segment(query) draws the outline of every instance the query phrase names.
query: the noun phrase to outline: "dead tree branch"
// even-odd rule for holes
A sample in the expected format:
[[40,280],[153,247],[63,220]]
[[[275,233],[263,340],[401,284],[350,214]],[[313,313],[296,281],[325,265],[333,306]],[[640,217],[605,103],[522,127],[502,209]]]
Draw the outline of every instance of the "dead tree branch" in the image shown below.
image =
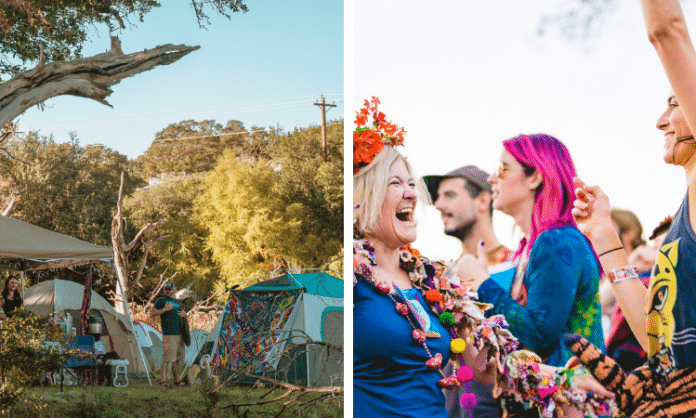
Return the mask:
[[[149,223],[138,232],[133,240],[126,246],[124,234],[126,228],[127,222],[122,212],[122,198],[124,182],[124,173],[122,171],[117,202],[117,212],[112,221],[111,234],[115,265],[117,274],[124,288],[122,292],[126,293],[130,286],[128,257],[129,253],[135,249],[140,245],[146,245],[146,237],[164,224],[161,220],[155,223]],[[122,289],[118,285],[116,288],[116,310],[122,313],[125,313],[125,306],[126,294],[120,294]],[[142,265],[140,269],[145,269]]]
[[18,75],[0,85],[0,126],[4,126],[28,109],[53,97],[64,95],[71,95],[93,99],[105,105],[112,106],[105,100],[112,92],[111,87],[125,78],[150,70],[158,66],[171,64],[200,47],[196,46],[176,45],[169,44],[126,55],[122,53],[118,39],[112,37],[112,47],[110,51],[87,58],[64,62],[41,63],[34,69]]

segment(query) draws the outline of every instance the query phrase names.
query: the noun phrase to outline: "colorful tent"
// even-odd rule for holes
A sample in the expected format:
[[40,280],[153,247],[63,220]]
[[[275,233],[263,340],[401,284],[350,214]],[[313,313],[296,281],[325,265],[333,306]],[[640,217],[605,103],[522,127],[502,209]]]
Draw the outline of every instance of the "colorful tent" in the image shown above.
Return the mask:
[[[234,371],[246,367],[258,374],[269,374],[292,383],[307,386],[343,385],[343,353],[334,347],[343,347],[343,281],[325,271],[303,270],[285,272],[256,279],[253,285],[240,289],[231,290],[222,315],[211,335],[216,338],[212,354],[212,365]],[[273,374],[282,369],[282,375]]]

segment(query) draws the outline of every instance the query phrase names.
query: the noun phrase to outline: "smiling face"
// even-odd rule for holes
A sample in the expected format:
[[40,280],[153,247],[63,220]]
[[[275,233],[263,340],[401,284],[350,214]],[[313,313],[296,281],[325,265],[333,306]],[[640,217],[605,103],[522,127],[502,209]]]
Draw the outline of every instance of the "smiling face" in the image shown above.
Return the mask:
[[459,177],[443,179],[440,183],[438,189],[438,197],[434,204],[436,209],[440,211],[445,228],[445,234],[464,240],[470,233],[473,226],[478,221],[475,201],[466,188],[466,180]]
[[514,217],[522,210],[533,206],[534,201],[538,184],[535,180],[535,176],[526,174],[523,167],[506,149],[501,155],[499,168],[487,179],[492,186],[493,208]]
[[665,140],[664,147],[665,151],[663,159],[669,164],[684,165],[694,156],[694,143],[693,136],[682,110],[675,96],[672,94],[668,101],[668,108],[659,118],[656,127],[664,132]]
[[378,241],[390,248],[399,248],[414,241],[416,237],[416,223],[414,219],[414,210],[418,199],[415,191],[416,183],[413,177],[408,170],[402,159],[397,159],[390,167],[385,196],[375,230],[368,238],[372,241]]
[[18,283],[17,279],[13,278],[9,280],[7,284],[10,291],[10,292],[14,292],[17,289]]

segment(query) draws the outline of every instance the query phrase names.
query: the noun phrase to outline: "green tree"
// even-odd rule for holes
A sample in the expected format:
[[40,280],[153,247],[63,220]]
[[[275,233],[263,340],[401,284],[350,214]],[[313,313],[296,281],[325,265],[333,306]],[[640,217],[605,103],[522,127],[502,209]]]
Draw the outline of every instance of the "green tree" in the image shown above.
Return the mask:
[[230,121],[224,126],[212,120],[205,120],[198,122],[191,120],[185,120],[175,124],[171,124],[156,134],[152,144],[145,153],[136,159],[135,166],[142,177],[149,178],[165,175],[179,175],[211,171],[214,167],[217,159],[226,150],[230,150],[238,155],[256,159],[264,155],[264,146],[268,133],[264,130],[257,132],[259,128],[252,128],[252,132],[247,131],[242,122],[234,120]]
[[343,120],[329,122],[326,129],[327,143],[327,161],[323,162],[320,125],[297,130],[291,133],[277,137],[269,146],[269,153],[274,163],[278,166],[279,180],[278,188],[281,199],[289,204],[300,203],[309,214],[304,224],[305,233],[312,234],[324,237],[326,247],[333,249],[337,255],[341,252],[343,237],[343,206],[344,202],[343,171]]
[[[50,137],[41,137],[33,132],[24,137],[16,139],[4,145],[5,153],[0,155],[0,200],[6,205],[14,195],[17,199],[16,209],[12,216],[30,223],[100,245],[110,246],[110,225],[116,202],[120,172],[128,167],[128,157],[101,145],[80,146],[76,137],[69,142],[58,144]],[[128,187],[128,193],[143,184],[140,179],[132,179]]]
[[[43,372],[54,373],[60,371],[62,364],[66,362],[70,354],[60,354],[57,348],[48,348],[45,344],[53,333],[53,338],[60,338],[60,329],[56,323],[49,324],[49,318],[37,316],[23,309],[16,310],[13,317],[3,322],[0,328],[0,411],[4,412],[20,400],[26,387]],[[41,407],[37,405],[34,409],[35,413]],[[83,351],[78,355],[86,355]]]
[[255,164],[241,162],[231,153],[226,153],[219,161],[214,171],[208,175],[206,192],[196,201],[197,220],[208,232],[206,244],[228,285],[240,283],[257,276],[271,272],[279,268],[300,267],[316,267],[322,265],[340,251],[340,245],[334,245],[322,231],[315,231],[311,220],[312,212],[300,202],[289,202],[285,199],[281,184],[281,163],[262,160]]
[[205,247],[205,240],[207,236],[205,229],[198,225],[193,218],[193,203],[203,193],[205,185],[205,173],[200,173],[167,179],[167,181],[145,188],[138,189],[129,197],[124,200],[124,208],[134,226],[140,228],[147,224],[160,220],[164,222],[161,233],[162,238],[152,246],[148,263],[149,267],[145,273],[142,282],[146,290],[152,287],[150,281],[166,271],[170,274],[177,273],[174,282],[180,287],[192,285],[192,289],[203,294],[210,292],[214,287],[219,275],[210,253]]

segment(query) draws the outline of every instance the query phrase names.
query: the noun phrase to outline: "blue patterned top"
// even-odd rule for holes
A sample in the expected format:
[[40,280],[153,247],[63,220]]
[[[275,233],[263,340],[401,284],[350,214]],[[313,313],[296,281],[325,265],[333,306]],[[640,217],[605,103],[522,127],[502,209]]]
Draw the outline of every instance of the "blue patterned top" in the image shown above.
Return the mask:
[[547,230],[538,236],[531,251],[524,276],[520,300],[514,300],[508,292],[491,279],[486,280],[478,289],[480,301],[495,305],[485,315],[503,314],[508,322],[510,331],[517,337],[523,346],[539,355],[548,365],[563,366],[573,354],[561,340],[564,334],[580,334],[604,351],[599,294],[599,269],[597,261],[587,239],[575,227],[567,226],[559,229]]

